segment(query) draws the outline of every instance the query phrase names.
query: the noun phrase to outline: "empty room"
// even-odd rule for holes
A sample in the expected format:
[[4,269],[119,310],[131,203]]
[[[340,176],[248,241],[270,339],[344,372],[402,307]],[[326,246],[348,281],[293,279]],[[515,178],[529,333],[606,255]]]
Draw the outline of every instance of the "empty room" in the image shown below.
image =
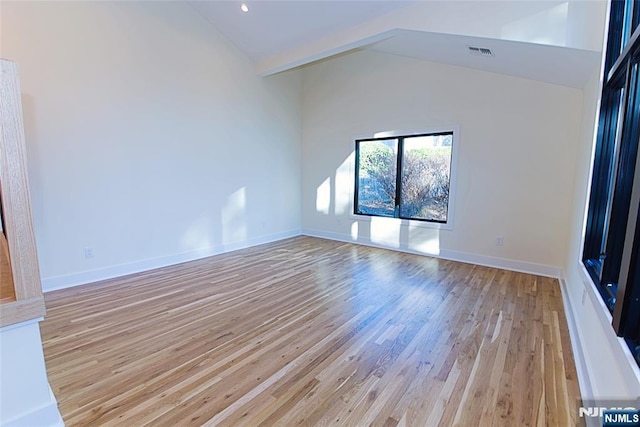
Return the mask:
[[285,426],[296,425],[391,426],[640,425],[640,267],[640,150],[640,2],[634,0],[200,1],[0,1],[0,219],[0,426]]

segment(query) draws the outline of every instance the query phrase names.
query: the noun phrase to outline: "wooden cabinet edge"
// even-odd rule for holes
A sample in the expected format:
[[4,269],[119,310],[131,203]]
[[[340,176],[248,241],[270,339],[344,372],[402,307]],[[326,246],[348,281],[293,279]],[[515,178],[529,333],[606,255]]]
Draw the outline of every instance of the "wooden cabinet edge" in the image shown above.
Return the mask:
[[27,172],[26,149],[22,112],[21,92],[17,66],[14,62],[0,59],[0,184],[2,188],[2,210],[4,218],[4,231],[7,237],[16,300],[0,304],[0,325],[4,326],[43,316],[45,312],[45,307],[40,278],[30,203],[30,196]]
[[44,316],[46,311],[45,308],[44,297],[42,296],[0,304],[0,327],[3,327]]

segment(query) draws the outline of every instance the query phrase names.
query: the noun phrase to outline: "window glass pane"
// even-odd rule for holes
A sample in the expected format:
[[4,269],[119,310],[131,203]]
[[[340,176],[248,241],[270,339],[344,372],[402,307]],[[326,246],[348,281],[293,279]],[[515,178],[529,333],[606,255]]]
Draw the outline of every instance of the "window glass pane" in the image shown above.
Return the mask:
[[640,365],[640,338],[635,338],[637,339],[627,340],[627,341],[633,356],[637,364]]
[[620,154],[620,141],[619,128],[622,111],[622,103],[624,102],[623,89],[612,90],[603,101],[602,109],[606,111],[600,122],[600,139],[597,154],[597,163],[594,167],[594,177],[589,214],[589,225],[586,240],[588,248],[585,252],[585,260],[588,268],[597,280],[597,284],[602,286],[602,290],[610,307],[613,307],[614,297],[606,286],[603,280],[603,265],[606,261],[607,257],[606,249],[610,227],[613,200]]
[[357,197],[356,213],[393,217],[396,201],[396,178],[398,142],[396,138],[391,140],[359,141],[358,146]]
[[634,6],[635,2],[632,0],[626,0],[624,8],[623,24],[622,33],[622,38],[620,50],[622,52],[626,46],[629,40],[632,33],[633,27],[633,22]]
[[407,218],[446,222],[447,220],[450,184],[450,178],[452,147],[452,134],[406,137],[403,143],[402,174],[402,185],[400,209],[400,217]]
[[607,203],[606,207],[604,223],[604,230],[600,249],[600,253],[603,254],[606,252],[606,244],[610,225],[614,191],[618,168],[618,160],[620,155],[621,125],[622,121],[620,116],[623,112],[622,104],[624,103],[624,90],[622,89],[619,93],[618,107],[612,112],[613,118],[611,122],[612,130],[612,134],[614,130],[615,132],[613,148],[613,153],[609,165],[609,169],[606,202]]

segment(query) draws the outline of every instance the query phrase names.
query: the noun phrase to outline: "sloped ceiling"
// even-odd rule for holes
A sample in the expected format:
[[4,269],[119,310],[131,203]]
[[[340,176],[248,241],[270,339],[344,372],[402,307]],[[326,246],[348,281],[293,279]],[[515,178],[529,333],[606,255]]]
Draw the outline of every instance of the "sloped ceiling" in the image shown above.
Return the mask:
[[[241,12],[242,1],[198,1],[189,3],[228,38],[254,62],[257,74],[265,76],[305,65],[356,49],[369,49],[390,54],[455,65],[579,88],[584,87],[587,80],[599,63],[607,6],[604,0],[549,1],[545,0],[492,0],[400,1],[386,0],[334,1],[300,0],[292,1],[246,0],[249,12]],[[468,46],[490,47],[494,56],[486,57],[470,54]]]
[[[599,63],[600,53],[593,51],[523,42],[406,30],[397,30],[393,36],[367,47],[373,50],[386,53],[459,66],[578,88],[584,87]],[[483,56],[470,53],[468,46],[487,48],[491,50],[493,56]]]

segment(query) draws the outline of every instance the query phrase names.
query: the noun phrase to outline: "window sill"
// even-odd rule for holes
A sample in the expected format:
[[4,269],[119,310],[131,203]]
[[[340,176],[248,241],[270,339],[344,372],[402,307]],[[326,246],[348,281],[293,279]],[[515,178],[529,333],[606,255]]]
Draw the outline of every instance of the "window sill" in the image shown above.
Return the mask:
[[597,286],[594,282],[584,264],[580,262],[580,271],[582,275],[582,279],[586,287],[585,289],[594,306],[603,326],[606,325],[611,329],[607,334],[610,339],[610,343],[611,347],[619,346],[624,356],[634,372],[636,378],[640,383],[640,367],[636,361],[624,338],[617,336],[612,325],[613,317],[601,297]]
[[595,307],[599,307],[598,313],[602,315],[601,322],[611,325],[613,318],[611,313],[605,304],[601,296],[597,286],[594,282],[589,272],[583,263],[579,261],[579,270],[581,274],[583,282],[589,289],[588,291],[585,289],[592,302]]

